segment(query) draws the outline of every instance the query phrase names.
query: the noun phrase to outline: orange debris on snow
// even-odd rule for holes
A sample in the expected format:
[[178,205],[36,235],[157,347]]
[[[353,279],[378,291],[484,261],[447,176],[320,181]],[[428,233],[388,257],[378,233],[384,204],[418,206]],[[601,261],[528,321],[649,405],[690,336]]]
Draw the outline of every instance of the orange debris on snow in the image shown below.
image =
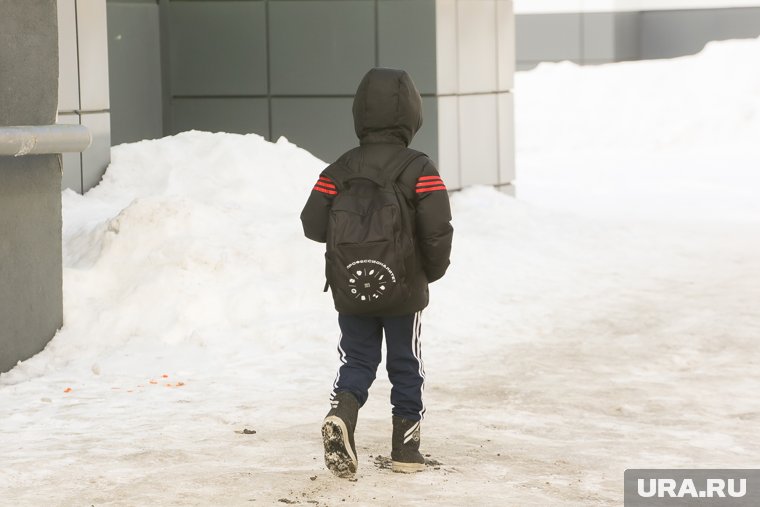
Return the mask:
[[168,375],[167,374],[163,374],[162,377],[164,378],[168,378]]
[[[180,381],[173,384],[174,383],[164,383],[165,387],[178,387],[183,386],[186,384],[184,382]],[[152,380],[152,379],[147,382],[151,384],[155,385],[159,383],[157,380]],[[163,378],[167,378],[169,376],[165,374],[162,375]],[[136,387],[143,387],[143,385],[139,385]]]
[[64,389],[64,393],[67,393],[72,392],[72,388],[68,387]]

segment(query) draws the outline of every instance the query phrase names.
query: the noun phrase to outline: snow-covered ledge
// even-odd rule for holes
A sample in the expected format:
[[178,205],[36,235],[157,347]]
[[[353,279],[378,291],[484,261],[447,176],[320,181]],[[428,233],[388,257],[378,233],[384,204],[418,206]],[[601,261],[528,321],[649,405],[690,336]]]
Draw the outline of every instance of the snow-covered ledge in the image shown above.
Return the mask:
[[88,129],[80,125],[70,125],[57,124],[44,126],[10,126],[0,127],[0,155],[22,156],[26,155],[49,154],[69,152],[82,152],[91,144],[92,138]]

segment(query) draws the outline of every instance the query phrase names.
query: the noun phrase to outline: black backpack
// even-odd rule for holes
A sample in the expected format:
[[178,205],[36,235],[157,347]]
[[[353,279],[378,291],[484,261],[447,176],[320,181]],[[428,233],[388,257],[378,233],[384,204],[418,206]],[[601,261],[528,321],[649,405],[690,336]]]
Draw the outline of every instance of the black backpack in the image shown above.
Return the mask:
[[414,240],[413,207],[396,183],[399,176],[414,160],[425,154],[405,148],[394,159],[398,165],[379,176],[368,175],[353,171],[337,162],[324,172],[335,182],[339,192],[332,201],[327,228],[326,255],[326,286],[331,288],[336,308],[340,313],[355,314],[381,314],[385,310],[403,304],[410,295],[410,278],[416,270],[416,254]]

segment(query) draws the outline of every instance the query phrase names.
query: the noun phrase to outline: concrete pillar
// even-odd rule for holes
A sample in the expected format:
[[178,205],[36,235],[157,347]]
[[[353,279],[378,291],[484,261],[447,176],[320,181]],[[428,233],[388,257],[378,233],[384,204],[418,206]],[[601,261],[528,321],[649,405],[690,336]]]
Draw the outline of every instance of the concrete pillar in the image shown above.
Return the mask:
[[[0,156],[0,373],[9,370],[20,360],[24,360],[40,351],[53,336],[62,323],[61,210],[61,155],[34,155],[20,157]],[[58,98],[58,50],[56,0],[0,0],[0,126],[49,125],[55,123]]]

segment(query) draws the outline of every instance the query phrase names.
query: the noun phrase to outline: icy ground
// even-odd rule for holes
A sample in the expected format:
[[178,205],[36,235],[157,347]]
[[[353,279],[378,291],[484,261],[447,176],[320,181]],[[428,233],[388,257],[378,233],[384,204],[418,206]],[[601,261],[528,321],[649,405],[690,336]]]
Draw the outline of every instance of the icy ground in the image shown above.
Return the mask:
[[323,288],[321,246],[303,239],[297,215],[323,163],[284,140],[270,144],[258,137],[196,132],[116,147],[104,181],[85,196],[64,193],[65,326],[44,351],[0,377],[0,504],[28,506],[181,505],[621,505],[623,470],[638,467],[760,467],[760,198],[760,67],[760,41],[713,43],[698,57],[582,68],[568,64],[544,65],[517,78],[518,201],[489,188],[471,188],[452,195],[456,243],[450,275],[432,286],[432,301],[423,322],[427,414],[422,431],[423,450],[440,464],[414,476],[395,475],[383,466],[390,449],[389,385],[382,370],[356,429],[361,466],[355,482],[336,479],[323,468],[319,427],[336,367],[337,321]]

